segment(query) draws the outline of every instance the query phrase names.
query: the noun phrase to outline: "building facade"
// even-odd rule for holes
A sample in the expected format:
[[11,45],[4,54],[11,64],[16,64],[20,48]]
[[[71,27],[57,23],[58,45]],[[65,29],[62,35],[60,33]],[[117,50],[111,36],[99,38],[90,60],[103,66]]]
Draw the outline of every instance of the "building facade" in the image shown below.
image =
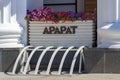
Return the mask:
[[[27,37],[28,37],[28,26],[26,21],[25,18],[27,11],[28,10],[33,10],[39,7],[43,7],[43,6],[52,8],[56,11],[71,11],[69,10],[76,12],[82,12],[86,11],[87,12],[91,12],[95,10],[97,11],[97,25],[96,32],[98,33],[97,36],[97,42],[98,48],[120,48],[120,30],[119,25],[120,25],[119,21],[120,15],[120,11],[119,7],[120,5],[120,1],[118,0],[61,0],[60,2],[55,0],[0,0],[0,48],[1,50],[0,55],[1,53],[0,60],[1,58],[0,63],[4,65],[1,67],[0,67],[4,72],[3,68],[7,69],[5,64],[4,66],[5,60],[8,64],[10,59],[14,56],[16,57],[16,53],[20,54],[14,49],[16,49],[18,50],[28,45],[27,43],[28,43]],[[11,55],[7,57],[10,57],[6,59],[7,58],[1,55],[6,54],[4,55],[9,54],[8,51],[13,51],[15,55]],[[54,51],[54,54],[56,54],[57,50],[61,49],[63,47],[58,47],[55,53]],[[50,71],[48,67],[48,72]],[[33,52],[31,53],[34,53],[34,49]],[[50,63],[49,63],[50,65],[52,64]],[[38,48],[41,46],[37,47]],[[48,49],[50,48],[49,46]],[[26,69],[27,71],[27,66]],[[73,25],[72,23],[71,25]],[[104,54],[104,51],[103,52]],[[54,58],[54,55],[53,56]],[[51,60],[52,62],[52,59]],[[28,62],[29,64],[29,61]],[[26,72],[25,73],[26,75]]]

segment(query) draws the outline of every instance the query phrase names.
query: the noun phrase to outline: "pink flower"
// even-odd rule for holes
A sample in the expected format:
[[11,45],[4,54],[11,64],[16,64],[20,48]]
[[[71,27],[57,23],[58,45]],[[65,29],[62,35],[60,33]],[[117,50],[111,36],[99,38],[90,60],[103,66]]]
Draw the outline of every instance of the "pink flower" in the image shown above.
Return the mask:
[[68,21],[73,21],[79,19],[87,20],[91,19],[95,19],[97,17],[94,16],[95,14],[96,13],[84,12],[79,15],[78,13],[70,12],[72,11],[64,12],[54,12],[53,9],[49,8],[41,8],[31,11],[28,10],[27,13],[26,19],[30,21],[51,21],[55,23],[57,23],[62,20],[63,22]]

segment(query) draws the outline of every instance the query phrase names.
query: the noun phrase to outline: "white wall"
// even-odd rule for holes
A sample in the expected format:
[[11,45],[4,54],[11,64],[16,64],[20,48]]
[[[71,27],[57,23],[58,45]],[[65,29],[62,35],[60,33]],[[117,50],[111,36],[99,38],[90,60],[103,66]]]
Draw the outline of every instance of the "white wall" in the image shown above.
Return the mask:
[[27,9],[32,10],[38,8],[39,6],[43,6],[43,0],[26,0],[28,1],[24,0],[17,0],[17,7],[18,5],[17,10],[18,8],[17,13],[17,17],[18,15],[17,20],[21,27],[23,27],[24,32],[23,33],[22,38],[22,42],[25,46],[27,42],[27,26],[25,18],[26,14],[26,11]]
[[26,5],[27,7],[26,3],[27,4],[26,0],[17,0],[17,5],[16,3],[17,7],[17,21],[23,29],[23,32],[21,40],[22,38],[22,44],[26,45],[27,41],[26,39],[27,35],[27,29],[25,17],[26,15],[26,7],[27,9]]
[[[97,19],[98,23],[98,27],[97,32],[98,30],[98,37],[97,35],[98,39],[98,47],[103,48],[118,48],[120,45],[118,47],[118,44],[116,46],[116,42],[117,43],[119,43],[120,39],[120,34],[119,36],[120,32],[120,27],[119,29],[120,23],[119,24],[120,20],[120,0],[98,0],[98,6],[97,11],[98,9],[98,13],[97,17],[98,15],[98,21]],[[118,7],[117,5],[118,3]]]
[[97,14],[98,18],[98,27],[101,27],[104,23],[105,22],[114,22],[115,20],[116,11],[115,6],[116,8],[116,2],[115,4],[116,0],[97,0],[97,4],[98,16]]
[[37,8],[43,6],[43,0],[27,0],[27,9],[32,10]]
[[[116,6],[116,2],[115,4],[116,0],[97,0],[97,19],[98,17],[97,22],[97,27],[98,27],[97,31],[99,32],[100,27],[101,27],[107,22],[115,22],[116,20],[116,15],[115,17],[116,13],[116,8],[115,10]],[[101,41],[100,34],[101,33],[97,34],[97,40],[98,46],[100,43],[100,39]]]

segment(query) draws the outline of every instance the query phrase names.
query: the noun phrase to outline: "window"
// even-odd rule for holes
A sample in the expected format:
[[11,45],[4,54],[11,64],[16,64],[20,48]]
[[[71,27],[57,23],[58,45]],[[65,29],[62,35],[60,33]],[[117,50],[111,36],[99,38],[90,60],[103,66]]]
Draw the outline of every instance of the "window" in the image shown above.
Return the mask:
[[43,6],[44,4],[44,7],[49,7],[54,9],[54,11],[70,11],[77,12],[77,0],[44,0],[43,4],[44,2]]

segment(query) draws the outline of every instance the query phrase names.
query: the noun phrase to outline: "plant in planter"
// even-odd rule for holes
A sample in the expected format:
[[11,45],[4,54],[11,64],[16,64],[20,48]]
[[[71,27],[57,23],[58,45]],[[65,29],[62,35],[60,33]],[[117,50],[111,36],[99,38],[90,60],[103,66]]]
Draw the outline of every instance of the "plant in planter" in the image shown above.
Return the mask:
[[73,21],[79,18],[78,14],[70,11],[66,12],[55,12],[50,8],[45,8],[43,9],[38,9],[31,11],[28,10],[27,13],[26,19],[30,21],[35,21],[46,22],[51,21],[55,23],[58,23],[60,21],[64,21],[62,22],[69,21]]
[[80,15],[81,19],[84,20],[93,20],[96,24],[97,18],[97,13],[96,9],[92,12],[82,12]]
[[[55,12],[50,8],[46,8],[42,9],[38,9],[31,11],[27,11],[27,15],[26,18],[29,22],[28,26],[29,36],[28,34],[29,39],[29,43],[30,45],[39,46],[39,45],[48,46],[52,45],[53,46],[73,46],[78,47],[84,45],[89,46],[91,47],[93,43],[93,21],[91,20],[87,20],[84,16],[84,15],[76,13],[70,11],[66,12]],[[84,22],[83,20],[84,18]]]

